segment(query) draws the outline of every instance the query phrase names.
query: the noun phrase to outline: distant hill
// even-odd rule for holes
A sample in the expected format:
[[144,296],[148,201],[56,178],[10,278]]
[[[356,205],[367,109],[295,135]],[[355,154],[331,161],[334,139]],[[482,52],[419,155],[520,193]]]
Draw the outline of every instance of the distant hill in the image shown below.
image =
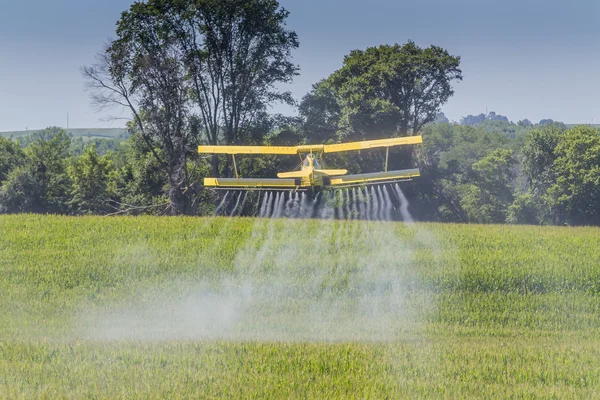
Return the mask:
[[[110,139],[127,137],[127,130],[123,128],[74,128],[72,129],[66,129],[66,132],[71,134],[75,137],[84,137],[92,139]],[[16,138],[27,136],[42,130],[28,130],[26,131],[22,131],[0,132],[0,136]]]

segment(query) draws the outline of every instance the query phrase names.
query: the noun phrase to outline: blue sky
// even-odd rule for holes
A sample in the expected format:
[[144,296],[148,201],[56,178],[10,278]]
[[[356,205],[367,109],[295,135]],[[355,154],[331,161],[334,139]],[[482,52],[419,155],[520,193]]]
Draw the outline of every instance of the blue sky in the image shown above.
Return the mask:
[[[557,1],[553,0],[411,0],[280,0],[280,4],[291,12],[287,25],[299,34],[300,47],[294,54],[294,61],[301,66],[301,74],[289,88],[298,100],[310,89],[311,85],[340,67],[344,56],[351,50],[382,44],[403,43],[411,39],[421,46],[437,44],[462,57],[463,81],[455,85],[456,94],[442,109],[451,120],[459,120],[463,115],[494,111],[516,121],[526,117],[536,122],[543,118],[550,118],[568,123],[600,123],[600,2],[596,0]],[[70,112],[70,127],[116,127],[124,125],[122,121],[101,121],[111,114],[95,112],[84,89],[79,67],[93,62],[94,55],[114,32],[115,24],[121,12],[129,7],[131,0],[0,0],[0,131],[42,128],[51,125],[66,126],[66,112]]]

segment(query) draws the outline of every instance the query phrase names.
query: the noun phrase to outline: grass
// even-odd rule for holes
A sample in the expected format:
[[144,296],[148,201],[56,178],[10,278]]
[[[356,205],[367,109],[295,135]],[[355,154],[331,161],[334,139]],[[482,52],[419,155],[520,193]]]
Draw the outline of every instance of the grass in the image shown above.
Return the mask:
[[592,398],[600,396],[600,229],[550,227],[388,223],[200,218],[82,218],[31,216],[0,216],[0,398],[486,398]]

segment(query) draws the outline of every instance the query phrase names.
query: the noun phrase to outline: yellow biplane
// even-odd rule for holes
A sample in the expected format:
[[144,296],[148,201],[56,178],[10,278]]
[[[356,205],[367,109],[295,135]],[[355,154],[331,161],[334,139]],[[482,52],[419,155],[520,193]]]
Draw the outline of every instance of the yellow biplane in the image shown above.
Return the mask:
[[[422,143],[422,136],[411,136],[406,137],[325,145],[272,146],[199,146],[198,153],[209,154],[227,154],[232,156],[235,178],[204,178],[204,186],[218,189],[237,190],[269,189],[273,190],[320,190],[330,188],[360,186],[369,184],[386,183],[408,180],[420,176],[419,169],[411,169],[388,171],[389,147]],[[385,171],[370,173],[347,175],[347,169],[322,169],[318,160],[323,154],[339,152],[367,150],[376,148],[386,148]],[[235,155],[299,155],[301,163],[297,170],[288,172],[281,172],[277,174],[278,178],[241,178],[239,175]]]

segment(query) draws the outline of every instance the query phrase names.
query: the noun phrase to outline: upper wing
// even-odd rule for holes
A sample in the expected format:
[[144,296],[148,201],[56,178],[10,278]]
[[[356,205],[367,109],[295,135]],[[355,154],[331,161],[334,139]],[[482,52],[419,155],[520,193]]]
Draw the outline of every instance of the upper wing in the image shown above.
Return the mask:
[[199,146],[198,151],[199,153],[222,154],[267,154],[290,155],[298,154],[297,153],[296,147],[290,146]]
[[375,140],[355,142],[337,144],[327,145],[323,145],[323,152],[328,153],[360,150],[376,148],[397,146],[402,145],[418,144],[422,143],[422,136],[410,136],[397,138]]
[[374,140],[355,142],[327,145],[311,145],[289,146],[198,146],[198,153],[223,154],[264,154],[293,155],[299,153],[304,153],[319,152],[328,153],[360,150],[422,143],[422,136],[408,136],[408,137]]

